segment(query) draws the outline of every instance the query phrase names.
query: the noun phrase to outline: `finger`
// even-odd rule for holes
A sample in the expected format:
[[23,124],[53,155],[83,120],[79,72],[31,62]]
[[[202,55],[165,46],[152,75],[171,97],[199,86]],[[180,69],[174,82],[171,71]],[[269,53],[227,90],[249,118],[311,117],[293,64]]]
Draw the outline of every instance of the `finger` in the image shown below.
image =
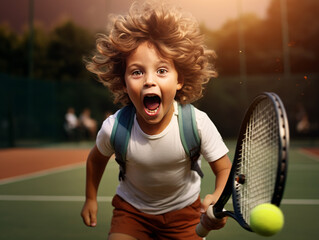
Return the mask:
[[87,214],[83,212],[82,211],[81,216],[83,221],[85,225],[90,226],[90,219],[89,214]]
[[95,227],[97,224],[97,220],[96,213],[91,213],[90,220],[90,225],[91,227]]
[[217,229],[221,229],[222,228],[226,225],[227,219],[227,217],[225,217],[221,219],[220,220],[217,225],[218,225],[217,228]]
[[220,229],[224,227],[226,223],[227,217],[221,219],[213,218],[208,217],[206,214],[203,214],[201,217],[201,222],[203,226],[207,229],[212,230],[216,230]]
[[210,205],[214,204],[213,197],[211,195],[207,195],[204,199],[202,203],[201,204],[201,213],[205,213]]

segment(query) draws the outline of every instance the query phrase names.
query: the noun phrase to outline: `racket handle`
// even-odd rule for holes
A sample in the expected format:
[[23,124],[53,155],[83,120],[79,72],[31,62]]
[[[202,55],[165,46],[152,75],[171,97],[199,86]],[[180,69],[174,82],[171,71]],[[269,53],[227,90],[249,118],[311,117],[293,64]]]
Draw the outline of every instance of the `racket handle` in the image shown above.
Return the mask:
[[207,236],[209,232],[209,230],[208,230],[200,223],[199,223],[196,228],[196,233],[198,236],[203,238]]
[[196,230],[197,235],[200,237],[206,237],[210,231],[208,227],[207,228],[205,222],[210,221],[212,219],[216,219],[216,218],[213,212],[213,205],[210,205],[207,210],[205,214],[203,214],[201,218],[201,222],[197,225]]

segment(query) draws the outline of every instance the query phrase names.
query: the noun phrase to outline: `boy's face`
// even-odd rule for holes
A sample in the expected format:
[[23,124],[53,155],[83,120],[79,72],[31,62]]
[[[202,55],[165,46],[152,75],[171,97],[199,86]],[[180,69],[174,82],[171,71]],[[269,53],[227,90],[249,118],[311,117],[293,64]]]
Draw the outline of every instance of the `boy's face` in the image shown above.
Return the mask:
[[179,81],[177,71],[172,60],[163,58],[154,46],[148,42],[145,42],[140,44],[138,48],[126,59],[125,81],[126,85],[125,90],[128,94],[136,109],[137,113],[137,119],[140,126],[145,133],[152,134],[159,134],[169,124],[174,110],[173,104],[176,91],[181,89],[183,85],[182,81]]

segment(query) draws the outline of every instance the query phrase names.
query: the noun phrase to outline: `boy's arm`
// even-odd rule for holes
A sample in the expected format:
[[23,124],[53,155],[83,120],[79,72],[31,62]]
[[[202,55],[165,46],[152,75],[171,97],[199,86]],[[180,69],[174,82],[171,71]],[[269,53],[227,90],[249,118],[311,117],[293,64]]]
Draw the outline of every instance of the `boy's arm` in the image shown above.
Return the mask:
[[[202,208],[200,212],[205,213],[208,208],[210,204],[215,204],[222,193],[223,189],[226,184],[231,168],[232,165],[228,155],[224,155],[223,157],[213,162],[209,162],[210,166],[216,177],[215,186],[215,191],[211,194],[206,195],[202,203]],[[213,229],[218,229],[223,227],[224,226],[226,222],[226,218],[221,219],[223,220],[217,220],[216,223],[216,227]]]
[[107,157],[101,154],[95,145],[88,156],[86,168],[86,198],[81,214],[83,220],[86,225],[92,227],[96,226],[97,220],[96,221],[97,209],[97,194],[99,185],[106,166],[108,161],[110,157]]

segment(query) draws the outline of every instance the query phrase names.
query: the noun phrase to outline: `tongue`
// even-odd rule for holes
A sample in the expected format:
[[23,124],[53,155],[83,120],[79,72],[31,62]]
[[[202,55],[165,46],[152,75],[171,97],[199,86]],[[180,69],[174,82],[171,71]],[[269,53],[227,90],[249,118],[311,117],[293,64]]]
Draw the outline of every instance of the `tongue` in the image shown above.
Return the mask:
[[155,97],[145,97],[144,100],[144,104],[146,108],[150,110],[154,110],[158,108],[160,104],[160,98],[157,96],[153,96]]

